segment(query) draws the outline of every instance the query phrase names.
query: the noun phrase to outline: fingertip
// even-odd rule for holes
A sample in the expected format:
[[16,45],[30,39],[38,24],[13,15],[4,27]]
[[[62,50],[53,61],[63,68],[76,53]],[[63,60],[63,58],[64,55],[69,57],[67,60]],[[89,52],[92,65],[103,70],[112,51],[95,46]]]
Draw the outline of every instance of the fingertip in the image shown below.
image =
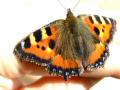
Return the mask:
[[79,90],[88,90],[90,88],[102,78],[91,78],[77,77],[73,77],[71,78],[67,81],[66,82],[63,78],[59,77],[55,77],[49,76],[51,77],[45,76],[47,77],[43,77],[41,78],[37,81],[31,84],[26,86],[27,87],[23,87],[19,90],[62,90],[60,89],[64,90],[68,90],[66,89],[70,90],[74,90],[72,89]]

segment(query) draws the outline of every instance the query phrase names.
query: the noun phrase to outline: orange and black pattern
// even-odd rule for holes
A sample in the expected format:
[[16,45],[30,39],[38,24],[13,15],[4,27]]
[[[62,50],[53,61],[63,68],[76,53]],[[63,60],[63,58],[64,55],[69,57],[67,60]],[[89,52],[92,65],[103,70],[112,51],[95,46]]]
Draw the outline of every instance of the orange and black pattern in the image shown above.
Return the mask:
[[115,32],[116,28],[116,21],[111,18],[103,17],[105,16],[91,15],[80,15],[77,17],[74,16],[70,10],[68,10],[67,16],[66,20],[58,20],[47,25],[37,30],[26,37],[17,44],[14,50],[14,53],[17,58],[22,61],[27,61],[32,63],[38,65],[42,66],[46,68],[50,74],[54,75],[63,76],[65,81],[66,80],[72,76],[78,76],[82,74],[85,70],[92,71],[92,70],[97,68],[103,66],[105,61],[109,55],[109,51],[108,46],[109,42],[112,40],[114,32]]

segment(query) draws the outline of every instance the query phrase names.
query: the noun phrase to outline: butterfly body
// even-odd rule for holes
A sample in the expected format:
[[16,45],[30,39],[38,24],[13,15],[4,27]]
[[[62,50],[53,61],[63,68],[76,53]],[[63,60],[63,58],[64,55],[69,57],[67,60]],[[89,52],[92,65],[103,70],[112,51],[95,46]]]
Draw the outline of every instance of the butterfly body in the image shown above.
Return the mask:
[[18,59],[22,60],[20,61],[25,61],[32,62],[47,68],[48,72],[52,74],[63,76],[65,80],[72,76],[78,76],[82,74],[85,70],[91,70],[98,67],[103,66],[105,61],[109,54],[108,51],[108,45],[107,45],[112,38],[114,30],[115,30],[115,20],[108,18],[104,17],[100,17],[96,15],[81,15],[77,17],[74,16],[70,9],[69,9],[67,13],[67,18],[64,20],[58,20],[50,24],[39,29],[32,33],[24,39],[15,47],[14,52]]

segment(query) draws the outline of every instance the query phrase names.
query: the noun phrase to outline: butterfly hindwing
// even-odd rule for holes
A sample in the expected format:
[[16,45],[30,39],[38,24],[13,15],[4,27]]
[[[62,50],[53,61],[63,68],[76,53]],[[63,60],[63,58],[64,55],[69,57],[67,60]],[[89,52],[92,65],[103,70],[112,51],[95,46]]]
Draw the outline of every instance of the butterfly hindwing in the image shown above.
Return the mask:
[[103,66],[104,63],[108,55],[109,55],[108,46],[107,44],[111,41],[114,33],[116,29],[115,24],[116,26],[116,21],[111,18],[103,17],[105,16],[91,15],[80,15],[77,17],[78,21],[82,21],[86,26],[86,27],[90,28],[88,29],[91,33],[91,36],[92,34],[94,38],[92,39],[96,39],[100,41],[96,43],[95,44],[95,49],[94,51],[90,53],[89,57],[85,63],[84,63],[86,68],[91,70],[92,68],[96,68],[100,66]]

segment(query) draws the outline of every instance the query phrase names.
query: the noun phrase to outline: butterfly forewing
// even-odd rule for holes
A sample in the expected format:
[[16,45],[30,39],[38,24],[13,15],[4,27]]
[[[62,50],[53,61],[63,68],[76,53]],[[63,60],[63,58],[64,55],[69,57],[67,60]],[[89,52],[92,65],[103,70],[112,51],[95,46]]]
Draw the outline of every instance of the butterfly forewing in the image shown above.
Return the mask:
[[59,26],[61,26],[61,22],[62,24],[63,20],[58,20],[48,25],[44,26],[41,28],[35,31],[29,35],[20,42],[19,42],[14,51],[15,53],[15,54],[19,55],[21,59],[30,61],[31,62],[35,62],[37,64],[47,63],[50,62],[51,58],[54,57],[55,53],[55,51],[54,53],[56,41],[58,37]]
[[92,35],[93,33],[95,37],[96,35],[97,39],[98,37],[100,41],[104,43],[107,43],[112,40],[113,35],[116,30],[116,21],[114,19],[103,16],[93,15],[80,15],[76,18],[81,19],[84,21],[85,25],[87,25],[88,26],[90,31],[91,31]]

